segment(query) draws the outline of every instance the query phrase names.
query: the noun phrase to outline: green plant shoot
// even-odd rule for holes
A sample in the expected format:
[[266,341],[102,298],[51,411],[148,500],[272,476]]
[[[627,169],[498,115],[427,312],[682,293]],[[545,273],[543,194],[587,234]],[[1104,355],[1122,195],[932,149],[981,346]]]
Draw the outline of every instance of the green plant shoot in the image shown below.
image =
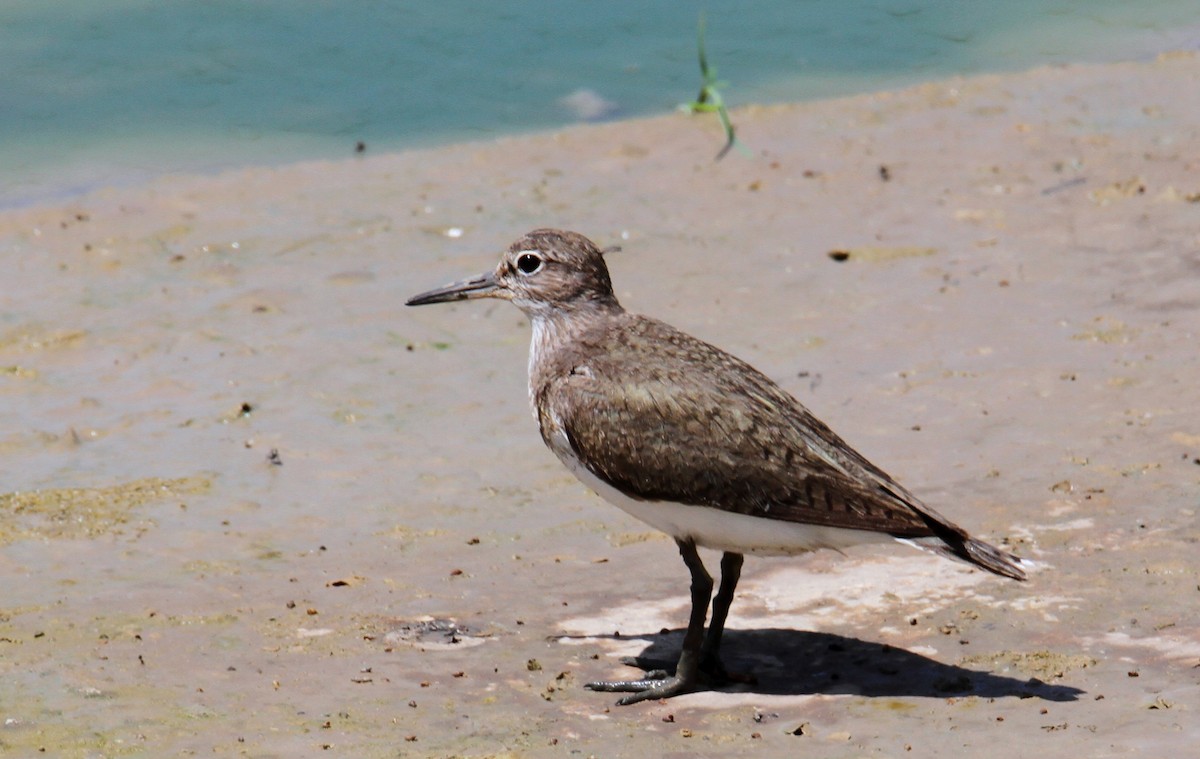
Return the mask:
[[732,148],[736,146],[749,156],[749,153],[736,138],[736,131],[720,93],[720,88],[726,87],[726,83],[718,80],[716,68],[709,65],[706,53],[705,42],[706,19],[703,12],[699,16],[698,31],[698,53],[699,65],[702,76],[702,85],[696,100],[686,106],[691,113],[715,112],[720,120],[727,139],[726,143],[713,160],[721,160]]

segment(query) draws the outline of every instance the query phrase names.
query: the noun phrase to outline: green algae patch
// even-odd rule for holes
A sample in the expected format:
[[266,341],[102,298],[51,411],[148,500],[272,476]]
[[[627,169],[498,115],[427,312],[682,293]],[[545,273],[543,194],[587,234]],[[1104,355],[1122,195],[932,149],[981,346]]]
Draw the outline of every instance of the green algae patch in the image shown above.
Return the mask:
[[1089,328],[1072,335],[1070,339],[1079,341],[1112,344],[1127,344],[1137,337],[1139,330],[1131,327],[1119,320],[1106,317],[1096,317]]
[[68,689],[49,696],[21,689],[0,736],[0,756],[51,756],[63,759],[80,759],[157,756],[162,754],[149,749],[182,736],[199,734],[208,725],[196,725],[197,721],[216,718],[222,716],[195,703],[181,703],[179,694],[164,687],[142,687],[99,690],[88,687]]
[[1093,666],[1097,663],[1097,659],[1084,655],[1070,655],[1043,650],[1028,652],[1007,651],[963,657],[959,662],[959,666],[985,666],[994,671],[1014,671],[1046,681],[1061,678],[1068,672]]
[[88,333],[84,330],[44,329],[34,326],[12,330],[0,336],[0,350],[11,350],[26,352],[74,347],[86,337]]
[[36,369],[14,364],[15,365],[0,366],[0,377],[7,377],[17,379],[32,380],[36,380],[39,376]]
[[92,538],[119,531],[129,521],[131,512],[136,508],[152,501],[181,497],[208,492],[212,481],[204,477],[186,477],[173,479],[147,478],[102,488],[67,488],[17,492],[0,495],[0,545],[31,538],[48,539],[69,539]]

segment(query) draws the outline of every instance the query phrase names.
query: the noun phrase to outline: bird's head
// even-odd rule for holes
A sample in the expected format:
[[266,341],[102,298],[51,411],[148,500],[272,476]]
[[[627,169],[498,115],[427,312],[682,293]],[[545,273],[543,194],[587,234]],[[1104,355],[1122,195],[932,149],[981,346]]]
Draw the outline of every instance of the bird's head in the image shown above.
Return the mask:
[[494,271],[444,286],[410,298],[405,305],[413,306],[480,298],[497,298],[511,301],[531,317],[550,309],[570,310],[595,306],[615,306],[616,302],[603,251],[587,238],[577,233],[552,229],[537,229],[525,235],[508,247]]

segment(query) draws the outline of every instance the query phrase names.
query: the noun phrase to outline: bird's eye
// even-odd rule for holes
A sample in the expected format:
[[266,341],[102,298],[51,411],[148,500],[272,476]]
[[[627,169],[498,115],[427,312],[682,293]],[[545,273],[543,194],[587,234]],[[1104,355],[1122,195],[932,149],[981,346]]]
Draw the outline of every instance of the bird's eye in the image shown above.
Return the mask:
[[543,266],[543,261],[541,257],[533,253],[526,252],[519,255],[516,261],[517,268],[524,274],[529,275],[538,271]]

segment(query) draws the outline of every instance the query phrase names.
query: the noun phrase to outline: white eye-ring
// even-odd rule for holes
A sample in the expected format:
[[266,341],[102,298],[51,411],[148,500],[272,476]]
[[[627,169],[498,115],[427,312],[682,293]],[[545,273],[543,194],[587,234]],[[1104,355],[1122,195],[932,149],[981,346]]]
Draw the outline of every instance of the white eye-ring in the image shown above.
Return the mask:
[[542,268],[544,262],[541,256],[535,252],[531,251],[524,251],[519,253],[516,259],[516,267],[522,274],[529,275],[534,274]]

